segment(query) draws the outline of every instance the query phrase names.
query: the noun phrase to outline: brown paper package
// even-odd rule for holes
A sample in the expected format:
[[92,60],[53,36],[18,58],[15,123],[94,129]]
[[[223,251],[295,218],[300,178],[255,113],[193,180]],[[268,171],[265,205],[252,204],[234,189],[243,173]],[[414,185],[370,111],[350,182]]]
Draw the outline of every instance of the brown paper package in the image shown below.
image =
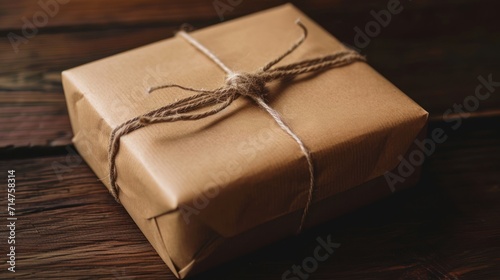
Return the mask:
[[[195,121],[155,124],[122,137],[117,163],[121,202],[161,257],[177,277],[184,278],[283,238],[296,233],[308,194],[309,179],[307,163],[296,142],[279,128],[268,114],[246,98],[239,98],[230,106],[216,115]],[[269,85],[268,104],[281,113],[288,124],[311,151],[314,163],[316,184],[312,205],[305,223],[306,228],[325,221],[390,194],[391,188],[383,177],[386,172],[397,167],[402,155],[407,154],[415,138],[424,134],[428,113],[365,63],[357,63]],[[73,142],[82,156],[109,189],[107,146],[112,129],[127,120],[191,94],[178,89],[166,89],[147,94],[148,87],[168,83],[174,83],[196,88],[213,89],[224,83],[224,73],[210,60],[180,37],[175,37],[71,69],[63,72],[63,84],[74,135]],[[296,8],[289,4],[190,33],[234,71],[253,72],[281,54],[301,36],[301,31],[294,23],[299,17],[309,30],[309,36],[302,46],[279,64],[286,64],[337,52],[344,49],[343,45]],[[416,183],[417,171],[396,188],[403,188]]]

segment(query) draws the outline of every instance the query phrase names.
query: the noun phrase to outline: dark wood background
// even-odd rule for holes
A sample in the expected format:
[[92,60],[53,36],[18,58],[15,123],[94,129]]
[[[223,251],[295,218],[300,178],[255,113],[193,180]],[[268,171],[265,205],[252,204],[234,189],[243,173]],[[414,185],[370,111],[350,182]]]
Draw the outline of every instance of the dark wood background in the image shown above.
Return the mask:
[[[480,104],[478,109],[463,117],[463,126],[453,131],[443,119],[443,113],[455,104],[462,104],[467,96],[473,95],[480,75],[500,82],[500,5],[494,0],[418,1],[400,0],[404,9],[361,51],[368,56],[370,64],[430,112],[430,129],[438,127],[445,129],[449,137],[426,162],[422,179],[417,187],[397,194],[293,238],[287,239],[200,275],[194,279],[280,279],[283,272],[312,254],[317,237],[330,235],[341,246],[309,279],[500,279],[500,87]],[[0,250],[1,262],[0,278],[39,279],[53,278],[62,279],[175,279],[127,214],[111,197],[89,168],[75,153],[70,141],[72,136],[62,89],[60,71],[171,36],[183,22],[199,28],[221,22],[213,4],[240,3],[222,15],[227,20],[278,5],[285,1],[243,0],[196,0],[174,1],[159,0],[127,1],[72,0],[59,6],[59,11],[15,52],[8,38],[13,34],[22,35],[23,17],[30,21],[42,10],[36,0],[0,1],[0,174],[6,177],[7,169],[15,169],[17,178],[17,261],[15,274],[6,272],[5,255],[8,251],[6,226],[1,226]],[[372,18],[370,10],[379,11],[387,6],[388,0],[349,1],[345,0],[305,0],[293,2],[343,42],[354,46],[354,27],[364,28]],[[6,185],[1,188],[0,205],[3,224],[6,211]]]

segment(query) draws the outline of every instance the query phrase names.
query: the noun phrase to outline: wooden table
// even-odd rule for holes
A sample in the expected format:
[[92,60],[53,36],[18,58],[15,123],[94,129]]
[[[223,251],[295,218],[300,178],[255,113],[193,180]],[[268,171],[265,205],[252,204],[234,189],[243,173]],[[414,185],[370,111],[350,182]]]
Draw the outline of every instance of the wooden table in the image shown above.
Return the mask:
[[[357,44],[355,26],[363,29],[374,18],[370,12],[385,9],[390,1],[372,0],[362,2],[312,0],[293,2],[343,42],[355,47],[368,56],[370,64],[430,112],[430,130],[443,127],[449,138],[426,160],[422,179],[417,187],[391,196],[381,201],[306,232],[301,236],[281,241],[201,275],[194,279],[281,279],[283,273],[310,255],[317,244],[316,237],[331,235],[334,242],[342,244],[328,260],[322,263],[309,279],[500,279],[500,86],[477,105],[466,115],[450,114],[463,122],[456,130],[443,115],[456,104],[470,103],[482,76],[500,82],[500,22],[498,1],[487,0],[401,1],[402,10],[364,46]],[[90,169],[75,152],[70,140],[72,135],[61,85],[60,71],[168,37],[185,21],[200,28],[284,3],[284,1],[214,0],[167,1],[163,0],[126,1],[70,0],[42,0],[46,9],[35,1],[17,0],[0,2],[0,130],[0,173],[3,179],[0,199],[2,224],[7,224],[7,170],[16,170],[16,273],[9,273],[5,262],[9,247],[7,226],[1,226],[0,253],[2,262],[0,278],[39,279],[53,278],[62,279],[175,279],[122,207],[115,202]]]

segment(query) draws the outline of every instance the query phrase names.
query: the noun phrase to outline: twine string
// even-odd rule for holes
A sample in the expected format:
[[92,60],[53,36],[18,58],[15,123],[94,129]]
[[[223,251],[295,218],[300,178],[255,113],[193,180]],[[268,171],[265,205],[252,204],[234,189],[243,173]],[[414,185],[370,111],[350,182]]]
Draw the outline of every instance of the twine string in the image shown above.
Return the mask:
[[[316,72],[332,68],[341,67],[359,61],[366,61],[363,56],[352,50],[347,50],[317,58],[305,60],[274,68],[274,66],[296,50],[307,39],[308,31],[301,21],[297,19],[296,23],[302,30],[302,36],[284,53],[254,73],[235,72],[227,66],[212,52],[185,31],[177,32],[180,36],[221,68],[226,74],[226,81],[224,85],[213,90],[197,89],[176,84],[167,84],[150,87],[148,93],[167,88],[177,88],[187,91],[195,92],[195,94],[146,113],[131,119],[114,128],[111,134],[108,150],[109,154],[109,174],[111,187],[110,192],[119,203],[119,186],[117,182],[117,174],[116,159],[120,146],[120,138],[137,130],[156,123],[197,120],[216,114],[231,105],[233,101],[241,96],[245,96],[251,99],[271,116],[277,125],[297,143],[307,162],[309,175],[309,184],[307,200],[301,218],[297,233],[302,232],[313,197],[315,180],[313,163],[310,151],[300,138],[286,123],[278,112],[268,105],[264,99],[267,83],[281,79],[294,77],[301,74]],[[200,112],[200,108],[206,110]]]

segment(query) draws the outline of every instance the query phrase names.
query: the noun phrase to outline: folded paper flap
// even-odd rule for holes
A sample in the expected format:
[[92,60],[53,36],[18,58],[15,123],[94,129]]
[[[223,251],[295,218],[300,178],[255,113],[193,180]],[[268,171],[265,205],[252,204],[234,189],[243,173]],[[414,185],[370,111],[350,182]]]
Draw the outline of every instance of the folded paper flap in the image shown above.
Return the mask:
[[[196,121],[158,124],[137,131],[121,138],[121,149],[117,158],[118,180],[122,192],[135,199],[144,217],[151,218],[172,211],[186,211],[187,215],[195,215],[223,236],[232,236],[262,223],[303,207],[306,201],[308,181],[307,165],[296,143],[275,125],[268,115],[249,100],[242,97],[224,111],[212,117]],[[363,62],[330,70],[282,84],[270,84],[271,106],[281,113],[286,121],[312,152],[317,174],[315,201],[350,188],[379,175],[397,165],[397,155],[403,154],[426,122],[426,112]],[[100,123],[101,138],[108,139],[112,128],[129,119],[190,94],[180,90],[170,89],[147,94],[147,87],[168,83],[174,83],[196,88],[217,89],[224,81],[224,74],[215,64],[179,38],[172,38],[69,70],[63,79],[83,96],[82,110],[100,120],[78,120],[80,130],[90,129],[89,125]],[[333,53],[345,48],[339,42],[290,4],[271,10],[194,32],[193,35],[235,71],[253,72],[278,56],[296,40],[301,31],[293,24],[299,16],[309,30],[309,37],[300,48],[282,63],[289,63]],[[107,171],[107,144],[104,139],[93,143],[78,130],[78,141],[85,139],[93,149],[95,161],[88,162],[100,178],[106,178]]]

